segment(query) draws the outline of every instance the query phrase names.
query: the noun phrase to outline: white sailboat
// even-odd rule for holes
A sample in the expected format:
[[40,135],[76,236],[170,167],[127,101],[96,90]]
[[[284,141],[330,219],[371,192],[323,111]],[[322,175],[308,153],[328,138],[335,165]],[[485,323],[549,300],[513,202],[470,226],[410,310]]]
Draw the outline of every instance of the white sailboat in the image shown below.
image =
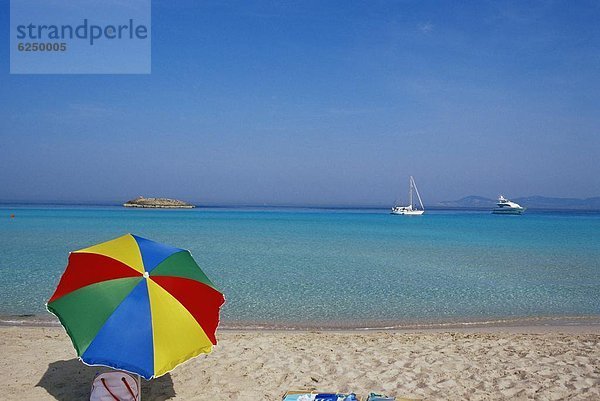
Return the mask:
[[[410,176],[409,183],[409,205],[405,206],[395,205],[391,210],[391,214],[402,215],[422,215],[424,212],[424,207],[419,193],[415,182],[413,176]],[[413,189],[417,196],[420,206],[420,210],[413,203]]]

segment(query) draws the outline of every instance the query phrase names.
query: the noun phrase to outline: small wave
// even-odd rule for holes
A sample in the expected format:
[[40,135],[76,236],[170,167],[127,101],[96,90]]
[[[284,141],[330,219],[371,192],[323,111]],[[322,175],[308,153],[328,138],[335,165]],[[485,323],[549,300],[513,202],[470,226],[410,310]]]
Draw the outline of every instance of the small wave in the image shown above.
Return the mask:
[[[312,330],[327,331],[341,331],[419,330],[467,329],[472,328],[504,328],[533,326],[534,327],[570,326],[574,327],[581,326],[600,326],[600,316],[538,316],[534,317],[527,317],[469,320],[435,321],[358,322],[347,321],[317,322],[245,322],[221,322],[219,329],[226,330],[248,330],[252,331],[267,330],[300,331]],[[31,326],[54,327],[60,326],[58,319],[53,316],[24,314],[16,315],[0,316],[0,326]]]
[[56,318],[48,316],[39,315],[31,314],[22,314],[18,315],[0,316],[0,325],[3,326],[60,326],[60,322]]
[[600,316],[538,316],[536,317],[504,318],[481,320],[424,321],[372,322],[365,323],[349,322],[288,323],[254,322],[222,322],[219,329],[228,330],[314,330],[331,331],[342,330],[359,331],[398,330],[429,330],[483,328],[523,327],[532,326],[547,327],[560,326],[600,326]]

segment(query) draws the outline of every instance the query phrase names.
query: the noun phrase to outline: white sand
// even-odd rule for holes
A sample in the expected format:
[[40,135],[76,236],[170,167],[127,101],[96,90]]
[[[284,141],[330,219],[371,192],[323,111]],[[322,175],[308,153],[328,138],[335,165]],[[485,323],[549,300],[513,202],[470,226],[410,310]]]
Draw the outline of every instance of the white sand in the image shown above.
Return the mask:
[[[508,333],[500,329],[484,332],[399,332],[219,331],[220,344],[211,355],[198,357],[168,374],[143,385],[143,401],[158,400],[279,400],[286,389],[311,388],[322,390],[354,391],[361,395],[373,391],[429,400],[504,400],[508,399],[571,400],[600,400],[600,334],[596,328],[559,333],[560,328],[544,329],[545,333],[521,333],[513,327]],[[61,328],[21,327],[0,327],[0,400],[42,401],[46,400],[75,401],[88,399],[91,380],[99,368],[85,366],[76,359],[69,339]]]

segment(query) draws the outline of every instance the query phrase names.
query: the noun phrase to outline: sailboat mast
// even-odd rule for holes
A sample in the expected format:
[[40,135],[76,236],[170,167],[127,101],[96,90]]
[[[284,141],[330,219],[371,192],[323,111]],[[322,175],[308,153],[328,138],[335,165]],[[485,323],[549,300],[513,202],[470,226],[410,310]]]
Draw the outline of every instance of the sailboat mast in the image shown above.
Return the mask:
[[413,202],[413,178],[414,177],[410,176],[409,185],[409,206],[411,206],[412,208]]
[[415,182],[414,181],[413,177],[411,175],[411,184],[414,185],[415,191],[417,195],[420,205],[422,210],[424,210],[424,208],[420,195],[418,191],[418,189]]

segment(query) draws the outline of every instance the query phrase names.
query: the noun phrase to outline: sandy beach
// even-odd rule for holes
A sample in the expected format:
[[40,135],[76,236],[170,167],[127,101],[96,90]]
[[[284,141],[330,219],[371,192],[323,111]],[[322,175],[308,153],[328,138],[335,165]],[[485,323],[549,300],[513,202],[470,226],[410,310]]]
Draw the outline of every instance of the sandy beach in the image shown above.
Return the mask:
[[[475,400],[535,399],[540,400],[600,400],[600,334],[597,327],[566,327],[471,329],[467,331],[433,331],[411,332],[387,331],[254,331],[220,330],[219,343],[212,354],[199,357],[180,366],[170,373],[143,385],[143,400],[280,400],[283,393],[290,389],[306,389],[354,391],[361,395],[371,391],[383,392],[400,397],[428,400],[462,399]],[[14,327],[0,327],[0,392],[2,400],[46,400],[73,401],[89,399],[89,386],[95,373],[103,368],[87,367],[77,360],[69,339],[60,327]]]

